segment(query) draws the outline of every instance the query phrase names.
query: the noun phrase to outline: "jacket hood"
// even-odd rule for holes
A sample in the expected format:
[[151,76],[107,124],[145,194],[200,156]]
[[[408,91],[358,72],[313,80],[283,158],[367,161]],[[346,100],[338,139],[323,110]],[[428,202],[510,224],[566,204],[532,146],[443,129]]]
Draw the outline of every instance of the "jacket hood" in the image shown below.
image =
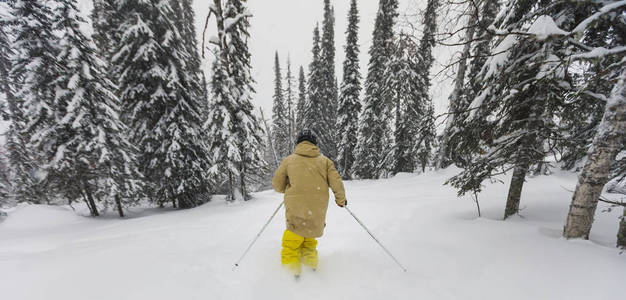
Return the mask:
[[295,150],[295,154],[296,154],[307,157],[316,157],[321,155],[321,154],[317,146],[312,143],[308,141],[303,141],[296,146]]

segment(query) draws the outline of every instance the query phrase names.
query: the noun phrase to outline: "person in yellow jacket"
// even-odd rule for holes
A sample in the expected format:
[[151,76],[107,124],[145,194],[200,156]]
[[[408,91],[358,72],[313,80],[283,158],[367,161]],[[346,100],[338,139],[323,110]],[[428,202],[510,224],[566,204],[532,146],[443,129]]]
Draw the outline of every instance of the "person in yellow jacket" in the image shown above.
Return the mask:
[[301,263],[315,270],[318,265],[317,238],[322,236],[325,225],[325,221],[329,200],[329,186],[335,195],[335,201],[338,206],[343,207],[347,204],[343,182],[332,161],[328,158],[321,154],[317,146],[317,137],[311,129],[303,129],[297,137],[297,145],[293,154],[286,157],[275,172],[272,182],[274,190],[284,194],[284,203],[286,210],[286,229],[283,235],[281,257],[281,264],[298,277],[301,271]]

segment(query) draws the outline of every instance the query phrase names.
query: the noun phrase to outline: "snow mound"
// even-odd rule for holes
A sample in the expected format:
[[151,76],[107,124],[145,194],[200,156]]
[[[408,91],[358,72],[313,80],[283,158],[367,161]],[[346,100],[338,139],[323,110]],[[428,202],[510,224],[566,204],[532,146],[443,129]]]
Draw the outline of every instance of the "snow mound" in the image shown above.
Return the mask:
[[20,205],[10,212],[1,226],[3,230],[30,230],[43,229],[55,226],[70,224],[82,221],[81,217],[76,215],[74,212],[63,207],[43,205],[20,204]]

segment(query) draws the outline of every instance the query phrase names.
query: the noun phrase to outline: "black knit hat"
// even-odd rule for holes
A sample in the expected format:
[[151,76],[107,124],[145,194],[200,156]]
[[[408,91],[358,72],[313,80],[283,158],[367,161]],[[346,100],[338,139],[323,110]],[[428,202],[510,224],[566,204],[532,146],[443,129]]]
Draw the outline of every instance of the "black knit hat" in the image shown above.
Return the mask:
[[301,143],[303,141],[308,141],[316,145],[317,143],[317,138],[316,134],[310,129],[306,129],[306,128],[302,130],[301,130],[297,138],[297,144]]

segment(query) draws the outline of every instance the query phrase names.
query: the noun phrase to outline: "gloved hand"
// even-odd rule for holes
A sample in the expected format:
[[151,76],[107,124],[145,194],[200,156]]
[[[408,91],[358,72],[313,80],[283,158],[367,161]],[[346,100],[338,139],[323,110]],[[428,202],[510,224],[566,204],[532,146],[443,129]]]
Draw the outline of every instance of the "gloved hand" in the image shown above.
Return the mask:
[[337,205],[340,207],[345,207],[347,204],[347,199],[343,205],[339,204]]

